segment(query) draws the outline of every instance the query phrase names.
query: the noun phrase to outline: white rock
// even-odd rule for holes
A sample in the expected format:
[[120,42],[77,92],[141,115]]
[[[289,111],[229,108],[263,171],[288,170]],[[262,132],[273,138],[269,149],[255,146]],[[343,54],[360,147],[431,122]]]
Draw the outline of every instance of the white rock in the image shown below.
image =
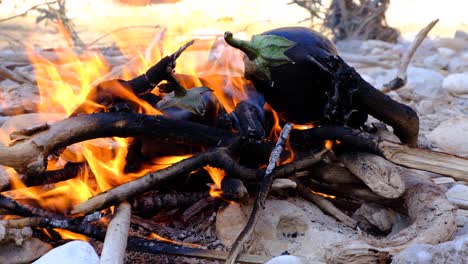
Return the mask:
[[468,186],[458,184],[454,186],[446,192],[447,199],[452,203],[460,208],[464,209],[468,209]]
[[468,73],[455,73],[447,76],[443,81],[442,87],[450,93],[455,94],[464,94],[468,93]]
[[456,155],[468,157],[468,137],[464,136],[468,134],[468,116],[460,116],[458,117],[452,118],[442,123],[431,132],[427,136],[430,141],[436,145],[441,149],[445,151]]
[[423,99],[425,100],[422,100],[417,104],[416,109],[420,115],[425,115],[434,113],[435,109],[433,100],[429,100]]
[[428,69],[416,67],[408,67],[408,79],[407,86],[412,88],[415,96],[418,97],[435,99],[445,95],[445,91],[442,88],[442,83],[444,79],[443,75],[436,71]]
[[[305,201],[291,199],[295,202],[280,200],[267,200],[265,208],[259,217],[253,236],[255,239],[249,248],[249,252],[255,254],[264,254],[271,257],[280,255],[286,252],[293,255],[307,259],[307,263],[314,261],[324,261],[325,250],[334,243],[357,237],[356,231],[338,223],[332,218],[323,214],[317,207],[312,204]],[[232,237],[236,238],[245,225],[246,217],[250,214],[251,206],[243,206],[241,211],[239,206],[233,204],[223,210],[218,212],[216,222],[217,234],[223,235],[218,237],[225,245],[232,242]]]
[[438,53],[442,56],[447,57],[453,57],[451,56],[455,55],[456,51],[450,48],[442,47],[441,47],[437,49]]
[[451,73],[462,73],[468,71],[468,54],[462,53],[463,54],[459,57],[455,57],[451,59],[448,65],[448,71]]
[[81,241],[72,241],[56,248],[50,251],[32,264],[84,264],[82,263],[91,264],[99,264],[99,258],[94,249],[89,243]]
[[296,182],[286,178],[278,178],[273,181],[271,189],[274,190],[278,190],[290,188],[291,189],[295,189],[297,185]]
[[461,264],[465,264],[468,259],[468,236],[462,236],[455,240],[439,244],[434,246],[426,244],[415,244],[407,248],[393,258],[391,264],[423,264],[440,263]]
[[450,59],[447,58],[438,54],[434,54],[424,58],[423,63],[425,67],[432,69],[439,70],[447,68],[450,63]]
[[287,255],[282,255],[284,256],[279,256],[272,259],[266,263],[264,264],[304,264],[301,260],[301,259],[295,256]]
[[464,40],[468,40],[468,33],[464,31],[460,30],[456,30],[455,34],[454,35],[455,38],[464,39]]
[[220,209],[217,214],[216,221],[216,233],[217,237],[222,243],[228,247],[232,245],[237,237],[244,228],[248,220],[247,214],[242,210],[241,205],[237,203],[233,203],[224,208]]

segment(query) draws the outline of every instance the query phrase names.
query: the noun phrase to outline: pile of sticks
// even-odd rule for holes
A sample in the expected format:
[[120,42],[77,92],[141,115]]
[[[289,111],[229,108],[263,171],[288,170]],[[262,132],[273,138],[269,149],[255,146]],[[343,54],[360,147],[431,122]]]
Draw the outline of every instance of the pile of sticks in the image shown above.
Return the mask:
[[[437,243],[449,240],[455,232],[456,208],[448,202],[442,190],[420,171],[427,171],[467,181],[468,160],[452,155],[400,144],[395,138],[388,139],[389,132],[377,125],[366,130],[356,130],[342,126],[328,126],[299,130],[291,124],[284,124],[282,132],[277,140],[262,140],[270,130],[269,121],[261,110],[245,101],[238,104],[234,111],[238,124],[235,129],[225,125],[213,125],[203,121],[179,119],[164,115],[151,115],[135,112],[131,104],[126,105],[121,89],[142,99],[163,79],[169,82],[159,89],[177,91],[181,76],[174,75],[175,60],[190,44],[190,42],[175,53],[165,57],[144,74],[129,81],[116,80],[99,83],[89,96],[86,104],[92,102],[107,103],[104,109],[95,109],[97,113],[88,113],[80,106],[70,117],[52,124],[47,124],[15,132],[10,135],[13,142],[10,146],[0,146],[0,164],[14,169],[27,186],[45,185],[70,179],[90,169],[86,163],[69,163],[61,170],[47,171],[49,157],[60,154],[67,146],[87,140],[106,137],[134,137],[139,144],[150,144],[148,139],[174,147],[187,146],[196,150],[192,156],[163,169],[155,171],[99,194],[72,208],[71,212],[56,213],[16,201],[4,195],[0,195],[0,207],[5,214],[17,216],[13,219],[0,220],[3,226],[12,229],[28,226],[35,228],[62,228],[104,242],[101,260],[107,263],[122,263],[125,250],[223,260],[227,263],[263,263],[268,259],[260,256],[241,254],[245,242],[249,240],[274,180],[280,178],[293,180],[297,194],[311,201],[346,225],[356,227],[359,223],[349,216],[350,208],[357,209],[360,204],[378,204],[409,216],[411,224],[396,234],[382,238],[363,233],[357,241],[344,241],[329,251],[326,256],[329,263],[366,263],[378,260],[387,260],[413,243]],[[185,180],[187,176],[203,170],[207,165],[227,172],[221,187],[225,199],[244,202],[249,193],[255,196],[255,205],[247,225],[229,252],[164,242],[135,235],[128,231],[131,223],[149,227],[148,220],[137,216],[141,212],[156,211],[162,208],[176,208],[193,204],[190,211],[186,211],[186,218],[206,208],[197,201],[201,199],[208,203],[213,200],[206,193],[185,195],[156,192],[166,184]],[[294,161],[277,166],[288,138],[296,156]],[[325,140],[339,141],[332,151],[323,148]],[[11,179],[7,177],[2,180],[2,192],[12,187]],[[335,199],[325,198],[314,193],[310,190],[336,195]],[[162,227],[150,227],[157,233],[164,233],[166,229]],[[215,116],[218,122],[226,117],[222,111]],[[117,207],[112,215],[107,209],[113,206]],[[99,219],[111,219],[108,224]]]

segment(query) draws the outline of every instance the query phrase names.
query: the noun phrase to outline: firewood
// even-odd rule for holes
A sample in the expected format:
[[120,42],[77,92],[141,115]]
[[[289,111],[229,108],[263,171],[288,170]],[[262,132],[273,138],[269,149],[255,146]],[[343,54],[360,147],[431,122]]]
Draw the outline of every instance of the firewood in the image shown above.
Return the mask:
[[309,169],[309,173],[311,177],[319,181],[323,181],[329,183],[340,184],[357,184],[362,182],[355,176],[346,168],[338,165],[322,163],[319,163]]
[[356,153],[348,152],[339,156],[340,161],[358,178],[362,180],[371,190],[380,196],[387,198],[399,198],[405,191],[404,181],[401,179],[400,172],[395,165],[376,155],[365,153]]
[[8,147],[0,145],[0,164],[11,167],[20,173],[32,174],[44,171],[47,165],[47,156],[57,149],[82,141],[95,138],[115,136],[124,137],[145,134],[160,137],[164,139],[172,138],[181,143],[210,146],[221,144],[223,140],[232,140],[234,134],[228,131],[213,129],[207,126],[180,120],[171,120],[161,115],[155,116],[150,116],[138,114],[122,113],[99,113],[101,114],[83,115],[70,118],[57,122],[52,125],[43,126],[42,130],[37,130],[32,134],[24,135],[21,141],[14,142],[14,144]]
[[317,205],[321,209],[330,215],[337,219],[344,224],[352,228],[356,228],[357,222],[353,219],[334,206],[333,203],[321,196],[313,194],[310,190],[301,183],[296,180],[297,185],[296,189],[301,196]]
[[[241,166],[228,154],[228,148],[219,148],[196,154],[192,157],[173,164],[169,167],[146,175],[97,195],[74,208],[72,214],[86,213],[98,210],[128,199],[140,193],[147,191],[155,185],[162,182],[174,178],[183,173],[189,173],[194,170],[198,169],[207,165],[224,169],[230,176],[242,179],[258,180],[265,171],[252,169]],[[329,151],[323,150],[318,153],[298,161],[281,166],[274,171],[271,177],[278,177],[292,174],[298,170],[302,170],[311,166],[322,159],[322,157]]]
[[136,198],[131,201],[132,207],[133,212],[138,213],[142,213],[154,211],[157,211],[161,209],[170,209],[188,206],[204,198],[209,196],[208,192],[188,192],[170,193],[162,194],[153,191],[145,194]]
[[189,221],[190,219],[204,210],[209,207],[213,205],[216,200],[212,197],[206,197],[202,199],[201,199],[193,204],[183,212],[182,216],[182,220],[185,222]]
[[122,264],[124,260],[125,251],[127,243],[128,234],[130,225],[131,207],[129,203],[125,202],[120,204],[107,228],[106,234],[101,255],[100,262],[102,264]]
[[443,191],[428,178],[404,168],[401,168],[402,177],[405,181],[406,189],[404,196],[404,204],[408,210],[408,213],[411,219],[411,225],[394,234],[382,239],[377,238],[362,234],[360,240],[356,241],[345,241],[337,243],[334,247],[327,252],[327,261],[334,263],[368,263],[369,259],[381,259],[383,262],[412,244],[437,244],[451,239],[456,230],[456,209],[446,198]]
[[34,175],[30,177],[24,177],[23,183],[28,187],[33,186],[44,185],[58,182],[67,180],[73,178],[79,177],[81,175],[85,175],[91,173],[91,171],[87,163],[83,162],[73,163],[75,162],[68,162],[62,169],[47,171]]
[[283,128],[277,142],[275,147],[272,152],[265,174],[262,180],[261,185],[256,198],[254,202],[253,208],[247,223],[245,227],[236,239],[226,260],[224,264],[234,264],[239,255],[243,249],[245,244],[250,238],[253,232],[261,211],[265,206],[265,202],[272,185],[273,179],[272,173],[275,168],[281,154],[291,131],[292,127],[292,123],[287,123]]
[[404,145],[385,140],[374,135],[358,130],[354,130],[350,128],[334,126],[328,126],[299,131],[293,131],[292,136],[292,141],[300,141],[304,142],[330,139],[331,140],[339,140],[349,147],[352,147],[356,150],[364,151],[376,154],[396,164],[407,167],[436,173],[452,177],[457,180],[468,181],[468,177],[466,173],[468,170],[468,159],[446,153]]
[[31,82],[22,76],[15,72],[9,69],[2,65],[0,65],[0,77],[2,77],[5,79],[9,79],[16,82],[21,83],[27,83],[31,84]]

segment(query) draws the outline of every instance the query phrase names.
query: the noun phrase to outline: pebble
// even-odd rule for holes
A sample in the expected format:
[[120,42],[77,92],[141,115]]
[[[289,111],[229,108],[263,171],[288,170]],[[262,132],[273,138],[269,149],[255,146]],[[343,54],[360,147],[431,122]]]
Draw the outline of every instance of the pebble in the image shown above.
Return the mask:
[[438,147],[444,151],[453,154],[461,156],[468,157],[468,137],[464,136],[468,134],[468,116],[459,116],[450,119],[442,123],[438,126],[431,132],[427,136],[430,141]]
[[305,264],[305,263],[301,261],[301,259],[295,256],[287,255],[282,255],[284,256],[279,256],[272,259],[266,263],[264,264]]
[[82,263],[91,264],[99,264],[99,258],[94,249],[89,243],[82,241],[73,241],[60,246],[55,248],[44,255],[32,264],[84,264]]
[[446,195],[449,201],[455,205],[462,209],[468,209],[468,186],[462,185],[455,185],[446,192]]
[[447,76],[443,81],[442,85],[443,89],[447,90],[449,93],[458,95],[461,94],[467,94],[468,92],[468,73],[455,73]]

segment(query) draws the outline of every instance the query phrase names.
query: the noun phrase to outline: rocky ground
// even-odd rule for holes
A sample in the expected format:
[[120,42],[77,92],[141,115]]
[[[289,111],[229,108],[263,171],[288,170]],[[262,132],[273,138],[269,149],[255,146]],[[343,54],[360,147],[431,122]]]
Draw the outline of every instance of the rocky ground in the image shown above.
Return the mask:
[[[388,94],[394,99],[409,105],[418,112],[421,121],[419,146],[468,157],[468,59],[468,33],[459,31],[453,38],[427,39],[418,50],[408,70],[408,82],[406,87]],[[267,202],[266,210],[260,219],[256,229],[255,239],[250,247],[252,253],[273,256],[288,254],[300,256],[304,263],[324,262],[324,252],[336,242],[357,237],[358,231],[345,226],[320,211],[315,205],[296,198],[281,199],[282,195],[274,195]],[[23,114],[37,111],[40,98],[38,90],[35,86],[33,70],[21,51],[0,50],[0,121],[3,125],[0,129],[10,133],[15,120],[25,118]],[[397,256],[392,263],[467,263],[468,255],[468,183],[433,174],[431,179],[445,189],[449,200],[458,207],[457,220],[458,229],[453,241],[442,243],[438,245],[414,245]],[[350,41],[337,44],[341,54],[362,74],[364,78],[376,87],[381,87],[395,76],[398,63],[410,42],[393,44],[377,41]],[[214,248],[221,249],[232,244],[234,238],[246,221],[248,209],[241,208],[237,205],[230,205],[208,217],[216,218],[216,222],[211,229],[206,229],[207,235],[217,237],[210,241]],[[203,263],[192,260],[179,259],[179,263]],[[299,259],[289,260],[280,263],[298,263]],[[97,258],[90,256],[89,263],[97,263]],[[117,53],[113,67],[118,67],[119,61]],[[93,255],[93,251],[79,245],[83,250]],[[373,60],[364,62],[357,57],[362,57]],[[38,263],[53,263],[45,261]],[[400,225],[406,224],[401,221]]]

